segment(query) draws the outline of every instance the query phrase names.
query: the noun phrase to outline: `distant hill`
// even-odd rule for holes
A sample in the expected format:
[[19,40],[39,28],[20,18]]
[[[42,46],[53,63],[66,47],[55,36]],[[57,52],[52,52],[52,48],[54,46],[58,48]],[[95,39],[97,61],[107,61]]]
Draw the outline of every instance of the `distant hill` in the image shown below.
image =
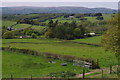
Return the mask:
[[65,6],[61,7],[27,7],[21,6],[23,7],[2,7],[2,13],[5,14],[22,14],[37,13],[117,13],[117,10],[106,8],[93,8],[79,7],[63,7]]

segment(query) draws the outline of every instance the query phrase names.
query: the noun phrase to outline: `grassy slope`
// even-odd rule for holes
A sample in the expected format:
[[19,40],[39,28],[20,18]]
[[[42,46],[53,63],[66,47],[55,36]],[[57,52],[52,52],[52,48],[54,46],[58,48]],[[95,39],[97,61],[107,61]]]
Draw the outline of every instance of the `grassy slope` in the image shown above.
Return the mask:
[[[44,39],[44,40],[28,39],[3,39],[3,44],[4,42],[3,46],[9,46],[19,48],[23,48],[30,49],[42,52],[49,52],[59,54],[70,55],[84,58],[88,58],[99,59],[100,63],[99,62],[100,66],[104,67],[102,66],[106,67],[110,65],[108,64],[115,64],[113,65],[117,64],[117,61],[114,54],[110,52],[105,52],[105,50],[101,47],[99,47],[88,45],[76,43],[70,42],[72,41],[68,41],[52,40]],[[91,38],[88,38],[88,41],[92,42],[92,40],[94,44],[94,38],[93,36],[93,40],[91,36]],[[7,43],[10,42],[16,42],[17,41],[18,43]],[[86,42],[87,37],[85,40],[82,41],[85,41]],[[27,42],[25,43],[20,43],[21,42]],[[99,40],[98,42],[101,40],[97,39]],[[95,42],[97,42],[96,39]],[[78,39],[77,41],[79,41]],[[30,43],[27,43],[28,42]]]
[[100,44],[101,42],[102,36],[97,36],[95,37],[91,37],[83,39],[78,39],[72,41],[82,42],[91,43]]
[[[67,62],[68,64],[68,66],[63,66],[59,65],[62,63],[66,63],[65,61],[59,60],[53,60],[51,59],[53,61],[57,63],[48,63],[49,60],[51,60],[47,58],[38,56],[39,57],[35,56],[28,55],[15,53],[4,51],[3,52],[3,70],[2,68],[3,72],[3,78],[7,77],[9,78],[11,74],[15,77],[18,78],[22,77],[22,78],[26,77],[30,77],[30,75],[33,75],[33,77],[38,77],[47,76],[49,73],[54,72],[70,71],[74,73],[78,73],[77,74],[82,72],[82,68],[75,66],[72,65],[72,63]],[[76,69],[75,71],[73,70]]]
[[[28,28],[28,27],[32,26],[33,29],[38,29],[45,28],[45,26],[37,26],[35,25],[33,26],[29,24],[18,24],[14,26],[13,27],[13,28],[18,29]],[[11,26],[17,23],[14,21],[8,21],[4,20],[3,22],[2,20],[2,26],[7,26],[5,27]]]
[[16,23],[15,21],[8,21],[4,20],[3,22],[2,20],[2,26],[6,26],[7,27],[12,25]]

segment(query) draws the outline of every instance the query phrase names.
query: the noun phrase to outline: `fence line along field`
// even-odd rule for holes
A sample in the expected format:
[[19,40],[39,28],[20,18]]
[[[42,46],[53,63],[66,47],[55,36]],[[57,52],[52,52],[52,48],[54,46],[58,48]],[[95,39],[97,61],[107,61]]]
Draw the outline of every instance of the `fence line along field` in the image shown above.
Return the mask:
[[[60,77],[64,76],[65,73],[66,75],[68,71],[70,75],[67,75],[70,77],[75,76],[77,74],[82,73],[82,68],[77,66],[75,66],[70,62],[68,62],[61,60],[50,59],[45,57],[37,56],[26,55],[24,54],[11,52],[7,51],[3,51],[3,78],[10,78],[10,77],[12,74],[14,78],[22,78],[24,77],[29,78],[31,74],[34,77],[51,77],[52,72],[55,75],[53,76]],[[60,65],[64,63],[67,63],[67,66],[61,66],[63,65]],[[62,73],[64,74],[61,74]]]
[[[101,47],[97,47],[93,45],[88,45],[84,44],[74,43],[71,41],[57,40],[53,40],[49,39],[51,40],[46,39],[40,40],[42,39],[38,40],[40,39],[36,40],[38,39],[3,39],[3,47],[10,47],[8,46],[15,48],[25,49],[29,49],[38,51],[43,52],[48,52],[57,54],[68,55],[76,56],[82,58],[80,57],[85,58],[92,58],[96,60],[97,59],[99,59],[99,65],[102,67],[106,67],[110,65],[110,64],[114,65],[117,64],[117,61],[113,53],[109,52],[107,52]],[[95,43],[98,41],[95,40],[94,40],[96,37],[95,38],[93,37],[93,40],[90,38],[88,43],[90,42],[91,44],[91,40],[96,42]],[[99,39],[101,39],[101,37],[97,37],[99,38],[98,40],[99,43],[100,40]],[[86,39],[83,41],[82,39],[82,42],[87,42],[86,41]]]
[[117,70],[113,71],[112,74],[109,74],[109,67],[111,66],[115,66],[115,69],[118,63],[115,55],[113,52],[107,51],[104,48],[101,42],[103,38],[103,36],[106,32],[108,29],[112,27],[111,22],[110,22],[112,18],[115,18],[116,14],[114,13],[107,14],[101,13],[82,13],[84,14],[77,13],[73,14],[73,13],[66,14],[68,13],[51,13],[53,14],[45,13],[32,13],[28,14],[5,14],[3,15],[2,26],[1,31],[2,29],[2,45],[3,53],[2,51],[3,61],[3,78],[10,78],[11,76],[15,78],[30,78],[30,76],[37,78],[41,77],[52,78],[58,77],[63,78],[79,78],[84,77],[83,75],[85,72],[85,77],[88,78],[100,78],[103,74],[101,73],[101,69],[103,69],[107,70],[104,76],[107,76],[104,78],[111,78],[111,76],[114,76],[114,78],[117,78]]

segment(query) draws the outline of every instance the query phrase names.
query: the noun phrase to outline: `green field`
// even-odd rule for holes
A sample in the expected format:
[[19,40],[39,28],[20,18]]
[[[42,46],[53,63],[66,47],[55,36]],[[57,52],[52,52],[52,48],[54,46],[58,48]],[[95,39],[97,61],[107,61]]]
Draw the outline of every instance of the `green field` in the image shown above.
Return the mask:
[[17,24],[16,23],[15,21],[8,21],[4,20],[3,22],[2,20],[2,26],[7,26],[5,27],[12,26],[13,24]]
[[[74,19],[70,18],[59,17],[51,20],[56,21],[57,20],[62,23],[66,22],[71,23],[72,21],[76,21],[78,23],[82,22],[77,18],[72,18]],[[48,20],[44,21],[47,23],[50,21]]]
[[[38,30],[44,28],[46,27],[44,26],[39,26],[33,25],[33,26],[29,24],[20,24],[14,25],[15,24],[17,23],[14,21],[9,21],[3,20],[2,22],[2,26],[8,27],[11,26],[15,29],[22,29],[27,28],[32,26],[32,28]],[[13,24],[14,26],[12,26]]]
[[[9,46],[14,48],[27,49],[35,50],[41,52],[48,52],[57,54],[68,55],[76,56],[82,58],[91,58],[97,60],[95,59],[99,59],[99,63],[101,67],[108,67],[110,64],[115,65],[117,64],[117,61],[114,54],[110,52],[107,52],[103,49],[105,48],[95,46],[93,45],[89,45],[85,44],[75,43],[71,41],[62,40],[42,39],[3,39],[3,47],[7,47]],[[90,42],[95,43],[100,43],[100,38],[102,37],[93,37],[89,38],[77,40],[77,42],[82,40],[82,42],[86,42],[86,40],[88,44]],[[95,39],[97,40],[94,40]]]
[[97,44],[101,44],[101,42],[102,36],[98,36],[94,37],[91,37],[83,39],[76,39],[72,41],[80,42],[91,43]]
[[[17,53],[14,53],[6,51],[3,51],[2,55],[3,57],[2,56],[3,60],[3,70],[2,68],[3,72],[3,78],[10,78],[10,77],[12,74],[14,78],[27,78],[31,76],[32,75],[34,77],[44,77],[49,76],[50,73],[55,72],[53,73],[58,73],[62,72],[71,71],[72,73],[76,73],[77,74],[82,73],[82,68],[77,66],[73,66],[72,63],[63,61],[61,60],[50,59],[42,56],[43,57],[39,56],[34,56]],[[67,66],[61,66],[62,63],[67,63]],[[54,62],[55,63],[48,63],[50,60]],[[59,77],[61,77],[61,75],[56,75]]]
[[[2,39],[2,47],[7,47],[21,49],[27,49],[36,51],[40,53],[42,52],[55,54],[73,56],[78,57],[84,59],[92,59],[96,61],[97,61],[98,59],[100,68],[109,68],[110,65],[112,65],[116,66],[117,64],[117,60],[114,53],[113,53],[109,51],[105,51],[104,47],[102,47],[101,40],[102,40],[102,36],[97,36],[80,39],[70,40],[64,40],[53,38],[55,39],[45,38],[45,34],[41,34],[44,33],[50,28],[48,27],[46,27],[48,22],[49,22],[49,19],[45,20],[47,21],[41,22],[39,21],[41,17],[35,20],[37,20],[41,23],[45,23],[46,26],[42,26],[26,24],[18,24],[12,27],[19,30],[30,27],[35,31],[41,32],[41,33],[37,35],[37,39],[32,38],[28,39]],[[44,56],[36,56],[23,54],[15,52],[5,51],[2,52],[3,62],[3,78],[9,78],[11,74],[12,76],[16,78],[21,78],[25,77],[27,78],[31,76],[31,75],[34,77],[47,77],[51,76],[49,74],[55,72],[53,73],[57,73],[56,77],[62,77],[64,76],[60,74],[63,72],[65,72],[70,71],[71,73],[80,74],[82,73],[82,70],[83,68],[77,66],[73,66],[73,64],[72,62],[68,62],[64,60],[58,59],[51,59]],[[78,25],[81,24],[87,27],[92,28],[92,27],[95,28],[96,32],[98,31],[97,29],[97,25],[95,26],[91,23],[97,23],[100,21],[95,18],[97,17],[84,17],[87,18],[87,22],[82,24],[82,20],[81,22],[79,18],[65,18],[62,16],[52,19],[54,21],[56,21],[57,20],[62,23],[66,22],[70,23],[75,20]],[[12,21],[3,20],[1,25],[7,27],[16,24],[16,21]],[[20,15],[19,18],[32,18],[40,16],[40,14],[27,14],[23,15]],[[114,14],[103,14],[104,19],[107,23],[107,20],[110,20]],[[96,74],[99,76],[94,76],[96,77],[101,77],[101,75],[99,75],[102,72],[98,71],[100,72],[93,73],[87,76],[87,77],[92,76]],[[109,26],[109,25],[104,24],[106,25],[100,25],[99,24],[98,29],[101,30],[101,28]],[[115,76],[116,78],[116,74],[110,75],[107,72],[106,76],[110,77],[111,76]],[[61,66],[62,63],[66,63],[69,65],[65,66]],[[56,63],[49,63],[47,62],[52,61]],[[92,25],[89,25],[89,21],[90,23]],[[94,71],[92,70],[87,70],[90,71]],[[92,32],[92,30],[90,29],[91,31],[89,32]]]

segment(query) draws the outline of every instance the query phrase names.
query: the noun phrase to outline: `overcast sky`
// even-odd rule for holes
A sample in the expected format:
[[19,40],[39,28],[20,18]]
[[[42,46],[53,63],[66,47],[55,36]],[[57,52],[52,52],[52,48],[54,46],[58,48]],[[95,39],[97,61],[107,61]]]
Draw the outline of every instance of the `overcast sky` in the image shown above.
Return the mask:
[[118,2],[120,0],[0,0],[3,2]]
[[102,7],[116,9],[118,8],[118,1],[120,0],[98,0],[100,1],[96,0],[2,0],[2,5],[0,6],[7,7],[5,6],[9,7],[13,6],[11,7],[16,6],[29,6],[44,7],[53,7],[66,6],[70,6],[85,7],[93,8],[98,7]]

